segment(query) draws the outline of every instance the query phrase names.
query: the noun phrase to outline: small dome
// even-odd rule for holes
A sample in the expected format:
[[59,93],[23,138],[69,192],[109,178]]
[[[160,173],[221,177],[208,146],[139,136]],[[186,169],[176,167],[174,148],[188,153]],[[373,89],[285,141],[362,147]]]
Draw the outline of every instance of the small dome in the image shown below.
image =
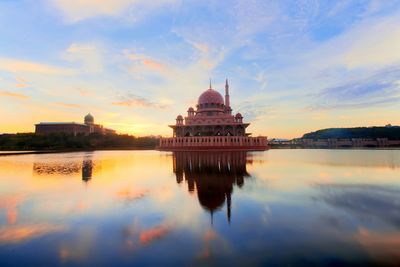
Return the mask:
[[194,112],[194,111],[193,107],[189,107],[188,112]]
[[182,115],[178,115],[177,118],[177,120],[183,120],[183,119]]
[[221,94],[218,92],[210,88],[201,94],[198,100],[198,104],[200,105],[209,104],[219,104],[223,105],[224,104],[224,100]]
[[243,118],[241,114],[242,113],[238,113],[234,116],[237,118]]
[[90,113],[88,114],[84,117],[84,122],[87,123],[93,123],[94,122],[94,118]]

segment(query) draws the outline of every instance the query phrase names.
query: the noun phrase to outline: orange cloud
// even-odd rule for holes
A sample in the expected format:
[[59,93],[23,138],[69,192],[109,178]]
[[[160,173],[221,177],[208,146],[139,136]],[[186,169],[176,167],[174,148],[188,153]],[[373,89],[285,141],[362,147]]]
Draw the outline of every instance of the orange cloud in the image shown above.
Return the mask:
[[62,262],[69,261],[79,262],[81,260],[89,257],[91,251],[92,251],[95,244],[96,235],[96,231],[92,228],[86,229],[87,228],[79,230],[79,234],[78,239],[71,242],[67,240],[63,240],[60,244],[59,251],[59,258]]
[[204,258],[209,258],[211,255],[211,245],[212,241],[218,239],[218,235],[214,230],[210,229],[211,230],[206,230],[206,231],[203,236],[204,244],[204,248],[202,252],[200,253],[199,258],[206,259]]
[[21,99],[25,99],[29,98],[29,96],[19,93],[12,92],[6,91],[0,91],[0,96],[3,96],[16,98]]
[[151,103],[149,102],[137,99],[131,99],[127,100],[114,102],[112,102],[112,105],[119,106],[134,106],[134,105],[146,107],[150,107],[151,105]]
[[132,69],[134,72],[139,71],[144,67],[164,74],[169,70],[167,66],[167,65],[164,64],[160,62],[150,58],[145,55],[141,54],[137,54],[131,53],[133,54],[128,54],[127,57],[136,64]]
[[141,244],[146,245],[154,241],[162,238],[166,235],[171,231],[170,227],[165,225],[162,225],[155,227],[141,232],[139,238]]
[[70,108],[79,108],[82,106],[78,104],[67,103],[63,102],[55,102],[57,103],[53,103],[59,106]]
[[165,66],[162,64],[156,61],[149,59],[143,59],[143,65],[144,65],[152,69],[159,70],[157,71],[161,71],[165,70]]
[[18,211],[15,207],[14,209],[9,209],[7,212],[7,220],[8,224],[10,224],[11,225],[16,223],[17,221],[18,215]]
[[76,89],[80,95],[81,96],[87,96],[91,95],[91,92],[88,90],[80,88],[76,88]]
[[17,83],[15,86],[18,88],[24,88],[28,87],[28,84],[22,83]]
[[17,82],[22,83],[27,83],[27,80],[22,77],[17,77],[16,80]]
[[141,190],[133,191],[129,189],[125,189],[120,191],[116,194],[116,195],[118,199],[124,200],[126,201],[130,201],[142,198],[149,192],[145,190]]
[[390,232],[386,233],[382,233],[371,231],[367,229],[361,228],[357,233],[355,237],[358,242],[362,244],[373,257],[380,261],[393,264],[393,266],[397,265],[400,261],[400,235],[397,233],[392,233]]
[[8,226],[0,228],[0,243],[18,243],[37,237],[55,232],[65,231],[66,228],[63,226],[52,225],[42,224],[37,225],[33,225],[15,226]]
[[0,58],[0,70],[12,72],[27,72],[31,73],[54,74],[72,74],[75,72],[74,71],[70,69],[62,68],[57,67],[43,64],[29,61],[15,59],[5,58]]
[[120,96],[121,101],[118,101],[112,102],[112,105],[119,106],[129,106],[127,107],[134,106],[149,107],[153,107],[162,109],[166,108],[166,105],[161,104],[153,102],[143,97],[135,95],[129,93],[125,96]]
[[28,81],[22,77],[16,77],[16,80],[17,82],[15,86],[18,88],[25,88],[29,86],[28,83]]
[[12,197],[7,197],[0,199],[0,209],[6,209],[7,219],[8,224],[10,224],[11,225],[16,223],[17,222],[18,212],[17,208],[20,203],[22,202],[22,198],[19,196],[10,196]]

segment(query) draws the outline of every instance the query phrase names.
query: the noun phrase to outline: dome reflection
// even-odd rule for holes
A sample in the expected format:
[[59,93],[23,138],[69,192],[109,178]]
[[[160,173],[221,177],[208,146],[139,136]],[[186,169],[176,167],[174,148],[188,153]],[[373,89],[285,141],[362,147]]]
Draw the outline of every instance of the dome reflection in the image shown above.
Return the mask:
[[176,176],[176,180],[178,184],[182,183],[184,180],[188,183],[188,192],[197,192],[198,199],[201,206],[212,214],[223,207],[226,201],[227,209],[227,218],[229,223],[231,218],[231,197],[234,186],[242,187],[246,177],[250,177],[246,169],[246,160],[247,154],[243,151],[235,151],[230,152],[173,152],[173,169]]

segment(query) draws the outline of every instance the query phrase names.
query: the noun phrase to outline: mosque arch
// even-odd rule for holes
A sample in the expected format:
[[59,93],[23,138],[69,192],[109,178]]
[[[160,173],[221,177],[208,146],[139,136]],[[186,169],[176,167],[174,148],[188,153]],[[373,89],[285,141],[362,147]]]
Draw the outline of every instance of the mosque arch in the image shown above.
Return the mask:
[[233,132],[234,134],[233,127],[231,126],[226,126],[224,130],[224,135],[228,136],[232,136],[234,135]]
[[200,126],[196,126],[194,129],[194,135],[197,136],[201,136],[202,131]]
[[237,125],[235,131],[236,129],[236,135],[240,136],[244,136],[245,135],[245,131],[243,126],[241,125]]
[[219,136],[223,135],[223,128],[220,126],[216,126],[214,130],[214,135]]
[[213,132],[213,127],[211,126],[205,126],[203,129],[205,130],[203,131],[206,136],[210,136],[214,135]]
[[193,133],[191,127],[185,127],[184,130],[184,136],[193,136]]

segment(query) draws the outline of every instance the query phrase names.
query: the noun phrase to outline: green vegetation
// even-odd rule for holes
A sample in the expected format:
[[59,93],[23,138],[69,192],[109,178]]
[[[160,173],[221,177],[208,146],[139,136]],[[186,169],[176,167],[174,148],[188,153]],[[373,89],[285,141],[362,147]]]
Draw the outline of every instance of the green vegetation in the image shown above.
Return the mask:
[[400,140],[400,127],[361,127],[357,128],[334,128],[319,130],[314,132],[308,133],[303,135],[302,139],[328,139],[333,138],[340,139],[363,138],[367,139],[386,138],[390,140]]
[[158,138],[154,137],[136,137],[128,135],[103,135],[97,134],[83,135],[61,134],[37,135],[33,133],[24,133],[20,134],[6,134],[0,135],[0,150],[84,150],[107,149],[154,149],[158,144]]

